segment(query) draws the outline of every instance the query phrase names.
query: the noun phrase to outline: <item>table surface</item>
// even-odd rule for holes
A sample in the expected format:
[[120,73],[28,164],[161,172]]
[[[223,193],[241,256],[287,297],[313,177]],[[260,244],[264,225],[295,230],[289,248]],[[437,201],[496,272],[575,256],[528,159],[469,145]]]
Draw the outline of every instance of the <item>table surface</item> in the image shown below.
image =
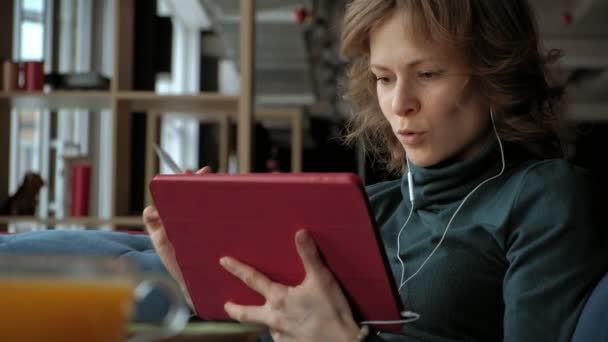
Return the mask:
[[[178,336],[157,340],[165,342],[180,342],[191,341],[208,342],[257,341],[257,338],[264,333],[264,328],[260,326],[243,324],[228,322],[190,322]],[[143,333],[152,331],[156,328],[152,325],[146,324],[131,324],[129,327],[129,335],[137,333]]]

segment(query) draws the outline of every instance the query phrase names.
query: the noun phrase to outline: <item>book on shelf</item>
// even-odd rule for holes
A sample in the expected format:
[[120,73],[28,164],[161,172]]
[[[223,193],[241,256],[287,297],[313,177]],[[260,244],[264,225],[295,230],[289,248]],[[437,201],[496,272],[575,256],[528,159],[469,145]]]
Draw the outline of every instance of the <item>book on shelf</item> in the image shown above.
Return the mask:
[[64,173],[66,188],[65,194],[69,194],[66,205],[66,212],[68,212],[71,217],[80,217],[89,215],[90,194],[91,184],[91,166],[88,156],[73,156],[71,157],[64,157],[65,166]]

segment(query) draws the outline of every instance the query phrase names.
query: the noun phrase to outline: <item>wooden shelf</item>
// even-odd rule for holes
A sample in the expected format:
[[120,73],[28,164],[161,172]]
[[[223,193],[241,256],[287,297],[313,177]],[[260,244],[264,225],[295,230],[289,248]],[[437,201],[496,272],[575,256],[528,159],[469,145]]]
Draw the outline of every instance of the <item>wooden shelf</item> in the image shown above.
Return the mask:
[[227,115],[236,116],[238,109],[238,97],[236,96],[213,93],[183,94],[160,94],[153,92],[146,92],[134,91],[113,93],[108,91],[67,91],[33,92],[17,91],[15,92],[0,92],[0,99],[4,99],[9,101],[10,106],[19,109],[111,109],[113,101],[118,100],[121,104],[125,104],[132,111],[151,111],[159,113],[166,112],[181,112],[201,114]]
[[0,92],[0,99],[8,100],[11,107],[18,109],[49,109],[53,110],[60,109],[107,109],[111,108],[111,93],[108,91],[66,91],[36,92],[16,91],[14,92]]
[[116,94],[116,98],[130,107],[134,111],[141,111],[162,113],[171,111],[176,112],[223,115],[234,115],[238,109],[238,97],[236,96],[205,92],[194,94],[160,94],[153,92],[140,92],[136,91],[126,92],[123,91]]
[[[206,92],[194,94],[159,94],[154,92],[140,91],[123,91],[115,93],[107,91],[70,91],[28,92],[24,91],[6,92],[0,91],[0,100],[7,100],[11,106],[17,109],[38,109],[42,108],[54,110],[59,109],[111,109],[113,101],[117,100],[131,111],[138,111],[154,113],[178,112],[194,116],[220,117],[227,116],[236,121],[238,112],[238,96]],[[255,109],[255,119],[287,122],[295,116],[301,115],[301,109],[288,107],[283,108],[267,107],[260,107]]]
[[[109,214],[115,216],[109,219],[89,218],[43,219],[32,217],[0,217],[0,223],[31,222],[49,226],[58,225],[81,225],[90,226],[105,225],[142,227],[141,217],[119,216],[131,213],[129,198],[123,192],[133,190],[130,177],[123,177],[130,172],[133,163],[131,153],[132,121],[129,113],[146,112],[146,181],[155,168],[155,157],[150,146],[159,140],[160,116],[164,113],[183,113],[199,120],[217,122],[220,127],[219,148],[221,157],[220,166],[226,169],[232,123],[237,125],[236,148],[239,172],[249,172],[251,167],[253,121],[254,117],[254,62],[255,2],[248,0],[238,0],[241,20],[239,27],[240,42],[239,59],[240,90],[238,95],[211,93],[179,94],[159,94],[153,91],[133,91],[134,54],[135,28],[133,24],[136,14],[135,0],[110,0],[113,13],[108,28],[112,30],[112,46],[108,46],[112,51],[112,77],[109,90],[96,91],[66,90],[32,92],[20,91],[0,91],[0,153],[8,157],[11,150],[10,139],[13,116],[8,114],[11,108],[23,110],[40,110],[77,109],[90,111],[107,110],[111,113],[111,138],[100,143],[110,147],[105,165],[99,165],[109,171]],[[14,0],[5,0],[0,14],[0,37],[5,44],[0,44],[0,60],[9,59],[14,55],[12,41],[14,36],[13,14],[18,2]],[[266,119],[291,123],[294,131],[294,141],[301,141],[301,114],[278,114],[271,112]],[[0,165],[0,197],[8,193],[9,164]],[[58,123],[51,122],[51,131]],[[261,113],[259,119],[266,120]]]
[[101,226],[105,225],[116,226],[143,227],[142,216],[132,216],[114,217],[106,219],[95,217],[74,217],[61,219],[51,218],[41,218],[29,216],[0,216],[0,224],[19,223],[34,223],[44,225],[50,227],[60,225]]

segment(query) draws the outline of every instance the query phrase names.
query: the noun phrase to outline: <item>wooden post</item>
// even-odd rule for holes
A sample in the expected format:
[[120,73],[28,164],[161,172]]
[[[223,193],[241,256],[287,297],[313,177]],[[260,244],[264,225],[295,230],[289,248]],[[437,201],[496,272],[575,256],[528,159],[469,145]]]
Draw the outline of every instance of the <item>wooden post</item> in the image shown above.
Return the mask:
[[129,104],[115,98],[114,97],[112,107],[112,152],[112,163],[113,167],[112,180],[112,211],[111,216],[125,216],[130,214],[130,194],[131,190],[130,183],[130,168],[131,162],[130,158],[131,142],[130,134],[131,132],[131,114]]
[[152,205],[152,199],[149,190],[149,186],[148,186],[154,175],[158,174],[159,168],[159,163],[153,147],[154,142],[160,145],[160,117],[158,113],[151,111],[147,113],[146,122],[147,122],[146,131],[145,156],[144,198],[145,199],[144,206]]
[[113,170],[112,177],[112,211],[111,216],[129,215],[130,197],[130,155],[131,145],[130,141],[131,127],[131,111],[128,103],[123,102],[116,96],[120,91],[131,90],[132,86],[133,54],[132,50],[134,39],[133,34],[134,6],[134,0],[114,0],[114,26],[113,71],[111,89],[112,95],[112,114],[113,118],[112,143],[113,144],[111,166]]
[[[0,99],[0,155],[4,156],[4,162],[0,164],[0,204],[8,195],[8,186],[9,182],[10,166],[9,162],[10,158],[11,116],[11,108],[9,99]],[[0,64],[7,59],[12,59],[13,35],[14,0],[5,0],[0,2],[0,42]]]
[[114,0],[114,35],[113,58],[113,71],[111,88],[112,92],[125,91],[131,90],[133,85],[133,64],[134,26],[134,0]]
[[226,115],[222,115],[219,119],[219,152],[218,150],[219,157],[219,161],[218,172],[223,173],[228,173],[228,162],[230,149],[230,118]]
[[254,83],[255,49],[255,0],[240,0],[240,88],[239,109],[237,121],[237,145],[238,169],[240,173],[245,173],[250,172],[252,164],[253,122],[254,94],[255,94]]
[[291,136],[292,140],[291,157],[291,172],[302,172],[303,136],[303,113],[302,108],[294,112],[291,119],[292,120],[291,124],[292,128]]
[[13,36],[14,14],[15,14],[14,7],[14,0],[4,0],[0,2],[0,38],[2,42],[0,45],[0,57],[2,60],[7,59],[12,59],[13,43]]

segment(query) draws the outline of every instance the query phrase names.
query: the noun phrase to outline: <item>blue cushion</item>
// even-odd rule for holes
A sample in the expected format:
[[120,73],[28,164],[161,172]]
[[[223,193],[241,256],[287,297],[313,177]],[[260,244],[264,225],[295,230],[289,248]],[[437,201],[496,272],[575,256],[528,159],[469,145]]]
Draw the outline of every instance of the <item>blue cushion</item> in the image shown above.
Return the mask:
[[608,342],[608,274],[606,274],[595,287],[588,299],[579,318],[572,340],[574,342]]
[[77,231],[55,230],[43,230],[16,234],[0,235],[0,253],[7,254],[55,254],[112,256],[120,258],[126,257],[135,262],[142,270],[159,271],[164,271],[162,264],[154,251],[152,244],[147,235],[135,235],[126,233],[105,231]]
[[[147,272],[166,272],[161,260],[154,250],[152,243],[147,235],[135,235],[126,233],[102,231],[81,231],[45,230],[14,234],[0,235],[0,254],[24,254],[47,255],[55,254],[68,255],[97,256],[105,256],[128,259],[136,265],[139,270]],[[163,294],[157,291],[152,293],[136,307],[134,321],[157,321],[163,317],[168,308],[168,300]]]

